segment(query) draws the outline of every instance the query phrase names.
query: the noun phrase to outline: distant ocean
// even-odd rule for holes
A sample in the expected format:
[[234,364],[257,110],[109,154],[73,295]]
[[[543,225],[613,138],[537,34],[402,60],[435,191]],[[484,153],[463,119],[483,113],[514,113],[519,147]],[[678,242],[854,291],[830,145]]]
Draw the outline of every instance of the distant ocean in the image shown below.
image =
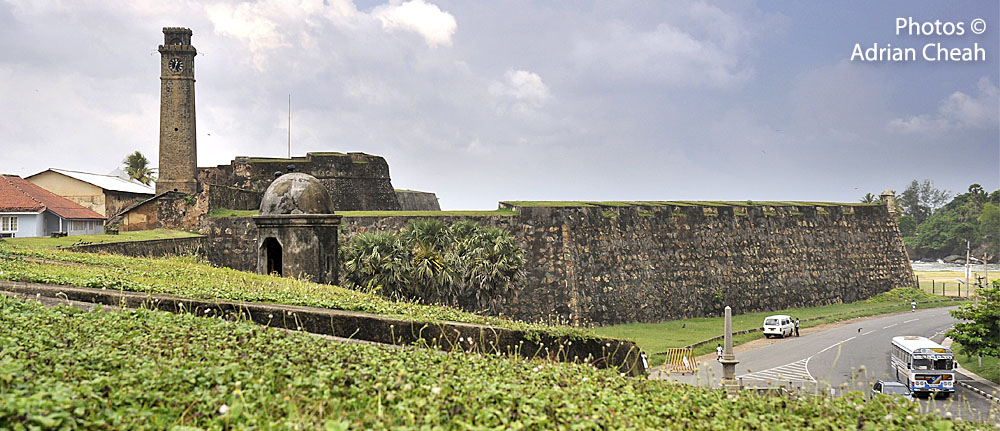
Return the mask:
[[[932,263],[922,262],[910,262],[914,271],[964,271],[965,266],[960,264],[953,264],[933,262]],[[1000,264],[989,264],[987,269],[991,272],[996,271],[1000,271]],[[975,272],[983,272],[983,264],[973,264],[971,269]]]

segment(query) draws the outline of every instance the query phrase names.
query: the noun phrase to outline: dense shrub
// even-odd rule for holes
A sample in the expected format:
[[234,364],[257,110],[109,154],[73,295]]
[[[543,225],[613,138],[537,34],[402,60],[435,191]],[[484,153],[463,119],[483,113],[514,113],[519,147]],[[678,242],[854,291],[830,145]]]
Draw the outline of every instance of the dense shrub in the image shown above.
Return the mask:
[[458,306],[466,309],[497,313],[505,296],[509,294],[513,285],[521,275],[524,262],[524,254],[510,233],[498,228],[481,226],[471,221],[459,222],[449,226],[437,219],[419,219],[410,223],[401,233],[371,232],[358,234],[342,250],[345,287],[366,291],[373,291],[394,299],[404,299]]

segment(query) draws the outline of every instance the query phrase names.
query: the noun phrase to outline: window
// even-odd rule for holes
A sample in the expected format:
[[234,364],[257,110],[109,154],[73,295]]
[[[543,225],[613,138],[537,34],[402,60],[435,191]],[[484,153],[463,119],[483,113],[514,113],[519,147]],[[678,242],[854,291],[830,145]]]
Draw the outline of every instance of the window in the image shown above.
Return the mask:
[[90,226],[90,222],[85,220],[69,220],[69,231],[85,231],[89,230]]
[[933,361],[934,365],[933,369],[938,370],[949,370],[953,369],[953,361],[950,359],[938,359]]
[[0,231],[5,232],[16,232],[18,229],[18,216],[2,216],[0,219]]

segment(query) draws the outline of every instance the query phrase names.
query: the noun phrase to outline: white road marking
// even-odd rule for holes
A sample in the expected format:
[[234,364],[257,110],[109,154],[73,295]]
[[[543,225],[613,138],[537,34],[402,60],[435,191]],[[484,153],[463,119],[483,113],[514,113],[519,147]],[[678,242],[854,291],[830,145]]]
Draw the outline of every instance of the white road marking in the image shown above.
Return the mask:
[[856,338],[856,336],[853,336],[849,338],[841,341],[832,345],[827,347],[816,353],[817,355],[838,346],[851,340]]
[[883,327],[883,329],[887,329],[898,325],[898,323],[896,324],[894,324]]
[[761,371],[746,374],[736,377],[741,379],[748,380],[775,381],[816,382],[815,378],[808,372],[808,363],[811,357],[784,365]]
[[840,343],[836,343],[821,350],[822,351],[817,352],[817,354],[820,354],[824,352],[840,345]]
[[914,318],[916,319],[912,319],[901,322],[903,323],[907,323],[915,321],[920,320],[919,318]]
[[870,331],[868,331],[861,334],[861,336],[867,335],[872,333],[876,331],[874,330]]

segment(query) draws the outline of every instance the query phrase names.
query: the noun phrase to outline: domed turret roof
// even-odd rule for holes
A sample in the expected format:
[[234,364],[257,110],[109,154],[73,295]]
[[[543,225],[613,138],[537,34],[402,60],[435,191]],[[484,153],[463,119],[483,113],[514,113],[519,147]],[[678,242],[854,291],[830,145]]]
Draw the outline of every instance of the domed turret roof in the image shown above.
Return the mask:
[[269,185],[262,198],[260,210],[260,215],[299,214],[333,214],[334,210],[332,200],[328,192],[321,182],[314,177],[304,173],[288,173],[277,178]]

